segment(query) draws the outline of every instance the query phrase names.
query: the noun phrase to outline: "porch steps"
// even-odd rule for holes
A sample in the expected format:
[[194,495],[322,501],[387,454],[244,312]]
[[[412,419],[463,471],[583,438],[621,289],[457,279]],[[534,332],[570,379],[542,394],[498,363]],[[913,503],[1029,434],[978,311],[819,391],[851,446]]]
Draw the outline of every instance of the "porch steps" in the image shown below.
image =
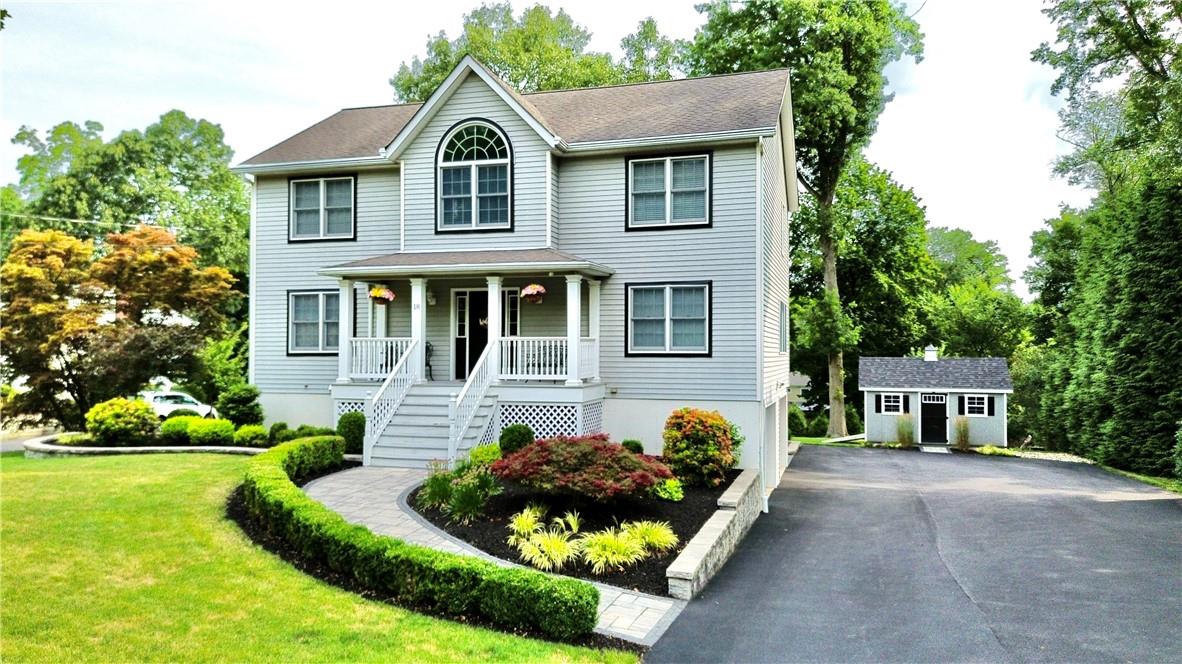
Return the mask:
[[[431,460],[443,460],[447,458],[450,427],[448,408],[450,397],[464,387],[459,383],[423,383],[413,386],[398,409],[386,430],[375,445],[371,453],[371,465],[385,467],[426,468]],[[493,413],[495,398],[487,395],[473,418],[467,437],[461,444],[458,451],[462,452],[472,447]]]

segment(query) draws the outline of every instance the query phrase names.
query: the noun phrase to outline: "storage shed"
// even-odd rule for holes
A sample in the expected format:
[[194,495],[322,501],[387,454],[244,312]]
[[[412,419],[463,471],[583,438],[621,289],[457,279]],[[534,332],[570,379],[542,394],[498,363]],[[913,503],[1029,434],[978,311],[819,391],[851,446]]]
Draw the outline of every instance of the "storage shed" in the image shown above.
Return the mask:
[[864,396],[866,439],[870,442],[897,442],[899,418],[910,418],[913,424],[917,443],[928,445],[944,445],[954,440],[957,418],[964,418],[969,430],[969,443],[975,446],[988,445],[1007,446],[1007,400],[1013,389],[1006,359],[993,357],[959,358],[939,358],[936,347],[928,346],[923,357],[861,357],[859,361],[859,387]]

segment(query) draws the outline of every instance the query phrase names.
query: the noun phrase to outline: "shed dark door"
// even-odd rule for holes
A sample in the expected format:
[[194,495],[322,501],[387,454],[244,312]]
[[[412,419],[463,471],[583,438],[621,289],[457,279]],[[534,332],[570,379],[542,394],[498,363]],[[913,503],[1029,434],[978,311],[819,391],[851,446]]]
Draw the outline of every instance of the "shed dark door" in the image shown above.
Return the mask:
[[946,396],[942,394],[923,394],[921,398],[921,431],[920,442],[927,443],[947,443],[947,411]]

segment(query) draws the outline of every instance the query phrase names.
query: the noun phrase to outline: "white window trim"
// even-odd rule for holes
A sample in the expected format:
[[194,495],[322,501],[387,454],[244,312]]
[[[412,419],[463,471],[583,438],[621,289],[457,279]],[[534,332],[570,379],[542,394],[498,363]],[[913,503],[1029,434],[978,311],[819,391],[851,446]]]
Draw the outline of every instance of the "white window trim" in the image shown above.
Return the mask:
[[[988,398],[986,395],[978,394],[965,394],[965,416],[977,418],[980,417],[988,417]],[[981,399],[981,413],[976,414],[972,413],[971,399]]]
[[[696,355],[707,356],[711,354],[711,295],[712,283],[654,283],[650,284],[628,284],[628,304],[625,311],[626,323],[626,339],[628,354],[637,356],[650,355]],[[704,290],[704,300],[705,346],[699,349],[674,348],[672,344],[672,291],[676,288],[695,288]],[[632,309],[634,301],[634,291],[640,289],[656,289],[663,288],[665,300],[664,309],[665,333],[664,348],[633,347],[633,322]]]
[[[633,159],[627,159],[628,197],[628,228],[641,230],[674,226],[706,226],[710,224],[711,214],[711,179],[712,159],[709,153]],[[673,193],[672,172],[672,161],[701,159],[705,161],[704,215],[702,219],[672,220],[672,197]],[[665,215],[663,223],[650,222],[635,223],[634,198],[637,193],[634,181],[634,164],[647,162],[665,162]],[[638,192],[642,193],[657,193],[655,192]]]
[[[326,290],[322,291],[294,291],[288,293],[288,304],[287,323],[288,353],[296,355],[336,355],[339,351],[339,345],[345,331],[341,328],[340,313],[339,290]],[[295,340],[294,327],[294,301],[296,296],[311,296],[312,294],[318,296],[318,348],[302,347],[297,347],[293,344]],[[326,295],[338,295],[338,312],[337,316],[338,334],[338,346],[330,347],[326,345]]]
[[921,403],[928,404],[946,404],[946,395],[938,394],[923,394],[921,397]]
[[[887,415],[900,415],[907,414],[903,412],[903,397],[902,393],[885,393],[881,395],[882,397],[882,414]],[[897,410],[890,410],[888,403],[889,396],[897,399]]]
[[[332,239],[351,239],[355,237],[356,212],[356,176],[333,176],[318,178],[303,178],[289,180],[289,241],[293,242]],[[350,183],[350,225],[348,233],[337,233],[331,234],[327,232],[327,217],[326,182],[347,179]],[[295,189],[296,183],[319,182],[319,233],[315,235],[306,234],[302,235],[297,234],[297,228],[295,210]]]
[[[436,161],[437,194],[436,207],[436,231],[442,233],[449,232],[493,229],[498,230],[511,229],[513,216],[513,193],[512,148],[508,138],[496,127],[488,123],[476,121],[464,123],[456,127],[445,136],[441,144]],[[509,156],[501,159],[452,161],[444,161],[444,155],[447,146],[457,132],[474,125],[480,125],[488,128],[498,135],[504,143]],[[508,205],[508,213],[506,222],[502,224],[479,224],[479,196],[478,167],[483,166],[505,165],[507,182],[505,194],[485,194],[486,197],[505,195]],[[444,200],[442,174],[444,168],[460,168],[469,167],[470,183],[471,216],[468,225],[443,224]]]

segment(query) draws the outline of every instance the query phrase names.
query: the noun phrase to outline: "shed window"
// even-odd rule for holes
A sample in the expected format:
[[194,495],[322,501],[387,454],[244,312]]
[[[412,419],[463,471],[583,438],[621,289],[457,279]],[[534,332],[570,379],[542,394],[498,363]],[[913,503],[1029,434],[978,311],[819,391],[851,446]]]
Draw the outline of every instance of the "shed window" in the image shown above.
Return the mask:
[[966,416],[983,417],[987,415],[987,397],[980,395],[967,395],[966,400]]
[[903,413],[903,402],[901,394],[884,394],[882,397],[882,412],[888,414],[899,414]]

